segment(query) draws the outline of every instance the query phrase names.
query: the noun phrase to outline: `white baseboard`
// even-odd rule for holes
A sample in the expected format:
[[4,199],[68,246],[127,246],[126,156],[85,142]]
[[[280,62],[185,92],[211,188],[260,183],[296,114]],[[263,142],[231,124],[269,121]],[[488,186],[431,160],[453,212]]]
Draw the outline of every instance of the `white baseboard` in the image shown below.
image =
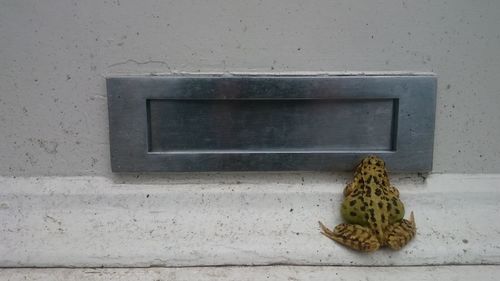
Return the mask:
[[341,192],[348,178],[329,176],[313,176],[309,178],[294,174],[277,176],[268,174],[263,176],[235,177],[227,180],[191,178],[188,174],[171,178],[147,178],[143,179],[91,177],[0,178],[0,267],[102,267],[184,266],[235,265],[306,265],[379,266],[500,264],[500,174],[465,175],[459,174],[433,174],[424,181],[413,178],[396,177],[395,182],[408,211],[414,211],[418,230],[416,239],[401,251],[382,250],[372,254],[361,254],[347,249],[325,238],[318,232],[318,219],[332,227],[341,221],[338,209],[342,199]]

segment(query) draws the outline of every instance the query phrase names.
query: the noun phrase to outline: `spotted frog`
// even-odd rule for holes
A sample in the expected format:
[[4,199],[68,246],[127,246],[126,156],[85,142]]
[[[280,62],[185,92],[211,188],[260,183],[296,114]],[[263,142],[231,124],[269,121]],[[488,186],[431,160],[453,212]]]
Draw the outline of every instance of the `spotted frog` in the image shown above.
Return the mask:
[[399,191],[390,184],[384,161],[376,156],[370,156],[363,159],[356,168],[353,181],[345,187],[343,193],[345,198],[341,207],[341,215],[347,223],[338,224],[332,231],[319,221],[322,234],[329,238],[355,250],[370,252],[377,250],[382,246],[387,246],[395,250],[399,250],[404,246],[415,236],[416,228],[414,217],[412,212],[409,220],[403,219],[405,211],[404,206],[399,197]]

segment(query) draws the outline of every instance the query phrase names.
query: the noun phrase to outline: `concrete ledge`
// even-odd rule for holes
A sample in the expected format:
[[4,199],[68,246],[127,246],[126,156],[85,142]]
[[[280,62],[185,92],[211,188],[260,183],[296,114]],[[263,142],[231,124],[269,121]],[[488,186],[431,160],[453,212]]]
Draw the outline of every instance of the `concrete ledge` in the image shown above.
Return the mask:
[[228,280],[312,280],[395,280],[399,281],[410,280],[475,280],[490,281],[497,280],[500,273],[500,266],[458,266],[404,267],[350,267],[300,266],[261,266],[257,267],[201,267],[179,268],[135,268],[129,269],[121,268],[99,269],[86,268],[80,269],[63,269],[59,268],[43,269],[0,269],[0,280],[8,280],[13,281],[22,280],[43,281],[47,280],[58,281],[87,280],[91,281],[106,280],[132,280],[136,281],[147,280],[198,280],[202,281],[215,280],[221,281]]
[[400,188],[407,210],[415,212],[418,230],[416,239],[400,252],[384,250],[369,255],[353,252],[321,236],[317,224],[318,219],[331,226],[341,222],[338,209],[342,199],[341,190],[350,176],[301,173],[288,174],[202,175],[183,174],[160,177],[142,177],[123,176],[114,178],[88,177],[0,178],[0,266],[7,267],[29,266],[42,267],[84,267],[254,265],[286,264],[291,265],[393,265],[500,264],[500,226],[497,222],[500,209],[500,175],[432,175],[424,181],[417,177],[395,176],[393,182]]

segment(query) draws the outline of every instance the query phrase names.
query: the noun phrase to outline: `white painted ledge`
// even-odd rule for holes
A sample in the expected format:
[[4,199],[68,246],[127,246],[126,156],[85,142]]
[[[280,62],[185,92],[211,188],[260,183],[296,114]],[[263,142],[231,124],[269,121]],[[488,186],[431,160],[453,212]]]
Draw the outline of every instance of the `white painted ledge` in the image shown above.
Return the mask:
[[203,174],[197,175],[187,174],[138,178],[122,176],[113,178],[89,177],[0,178],[0,266],[7,267],[27,266],[46,267],[86,267],[250,265],[288,264],[299,265],[395,265],[500,264],[500,175],[431,175],[425,182],[416,177],[395,176],[393,182],[400,188],[402,199],[409,211],[414,210],[418,229],[416,239],[400,252],[384,250],[371,254],[362,254],[346,249],[320,235],[317,223],[318,219],[331,226],[341,222],[338,209],[342,199],[341,192],[350,175],[292,174]]
[[500,273],[500,266],[452,266],[408,267],[344,267],[306,266],[264,266],[262,267],[200,267],[178,268],[135,268],[131,269],[121,268],[99,269],[88,268],[80,269],[65,269],[61,268],[39,269],[0,269],[0,280],[19,281],[23,280],[40,281],[78,281],[82,280],[95,281],[127,280],[142,281],[159,280],[182,281],[190,281],[194,280],[207,281],[218,280],[216,281],[237,280],[245,281],[266,280],[278,281],[283,280],[291,281],[306,280],[310,281],[321,280],[385,280],[389,281],[422,280],[438,280],[442,281],[451,280],[457,281],[466,280],[497,281]]

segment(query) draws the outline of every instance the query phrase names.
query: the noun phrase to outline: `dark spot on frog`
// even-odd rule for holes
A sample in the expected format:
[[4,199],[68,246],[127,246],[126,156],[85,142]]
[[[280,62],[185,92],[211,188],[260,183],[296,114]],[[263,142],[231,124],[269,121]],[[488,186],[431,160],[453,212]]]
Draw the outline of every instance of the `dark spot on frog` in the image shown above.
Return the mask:
[[391,211],[392,207],[391,203],[388,202],[387,205],[387,211]]
[[398,216],[400,214],[400,210],[399,209],[395,209],[395,212]]
[[371,195],[371,188],[368,186],[367,185],[365,191],[366,189],[366,195],[369,196]]
[[463,239],[462,242],[466,244],[469,242],[467,239]]
[[398,202],[396,198],[397,197],[393,197],[392,199],[391,197],[392,204],[396,206],[398,206]]
[[360,207],[361,211],[366,211],[366,207],[367,206],[363,205]]
[[385,223],[385,215],[383,214],[381,214],[381,222],[384,223]]
[[355,205],[356,204],[355,200],[353,200],[349,202],[349,204],[351,207]]
[[365,220],[368,220],[369,218],[369,216],[366,212],[364,218],[365,216]]
[[378,197],[379,196],[382,194],[382,190],[380,188],[376,188],[375,193]]
[[374,176],[370,175],[367,182],[370,183],[373,181],[373,177]]
[[357,215],[357,213],[356,212],[352,212],[351,210],[350,214],[352,217],[356,217]]
[[378,204],[377,204],[380,210],[381,209],[383,208],[383,203],[382,202],[378,202]]
[[374,213],[374,209],[372,208],[370,208],[369,211],[371,219],[374,220],[374,216],[375,214]]

